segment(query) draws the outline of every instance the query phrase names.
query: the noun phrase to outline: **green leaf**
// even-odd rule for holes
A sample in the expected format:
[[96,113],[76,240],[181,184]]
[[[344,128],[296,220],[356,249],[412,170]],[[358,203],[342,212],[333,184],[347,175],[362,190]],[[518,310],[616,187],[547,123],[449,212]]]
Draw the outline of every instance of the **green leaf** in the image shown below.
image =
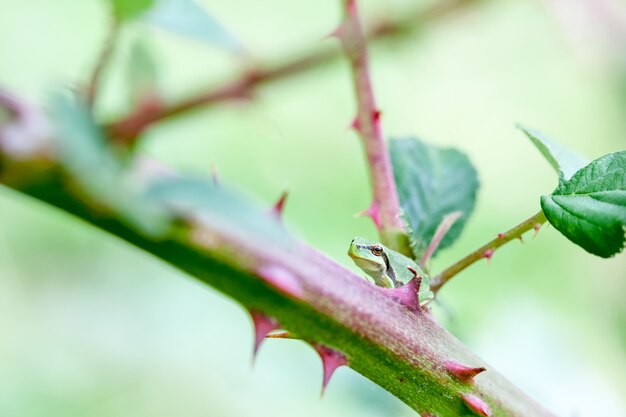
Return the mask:
[[517,127],[522,130],[525,134],[533,143],[548,161],[553,168],[558,172],[560,180],[568,180],[581,168],[588,164],[588,160],[577,153],[551,140],[539,132],[520,125]]
[[591,253],[605,258],[610,257],[622,251],[625,243],[626,217],[626,150],[603,156],[581,169],[568,181],[562,181],[553,194],[541,197],[541,206],[549,222],[567,238]]
[[145,100],[153,96],[158,94],[157,66],[154,61],[152,51],[146,43],[144,39],[137,39],[132,45],[128,58],[127,69],[127,82],[128,102],[131,108],[136,108]]
[[87,188],[95,189],[112,180],[120,169],[120,165],[108,149],[105,136],[100,128],[94,122],[88,108],[71,95],[58,93],[54,95],[51,101],[51,107],[54,113],[57,132],[54,138],[57,146],[56,150],[63,166],[74,174]]
[[138,16],[147,10],[154,4],[155,0],[109,0],[113,9],[113,13],[117,21],[124,21],[132,19]]
[[232,50],[239,50],[243,48],[237,39],[209,14],[194,0],[157,0],[155,7],[143,17],[145,21],[150,24],[180,35],[216,46]]
[[389,144],[396,185],[405,220],[410,230],[411,246],[417,259],[421,258],[437,228],[445,216],[455,211],[460,211],[464,214],[452,227],[440,243],[438,250],[450,246],[460,235],[475,206],[476,194],[479,185],[476,172],[467,156],[458,150],[439,148],[413,138],[409,139],[392,139]]

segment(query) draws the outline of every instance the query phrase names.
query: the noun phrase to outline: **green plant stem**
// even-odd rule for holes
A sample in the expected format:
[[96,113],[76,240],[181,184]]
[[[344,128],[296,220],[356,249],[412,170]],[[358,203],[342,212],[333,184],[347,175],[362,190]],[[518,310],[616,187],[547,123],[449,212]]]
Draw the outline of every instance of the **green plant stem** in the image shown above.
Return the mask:
[[[288,235],[275,244],[262,229],[249,228],[250,219],[230,218],[226,225],[223,216],[237,216],[236,207],[208,208],[202,223],[177,215],[170,227],[156,235],[128,222],[122,212],[109,205],[104,194],[86,192],[80,180],[72,176],[72,171],[54,159],[59,153],[53,151],[43,165],[41,160],[23,160],[17,165],[10,163],[14,157],[0,148],[0,183],[65,211],[157,257],[238,301],[247,308],[276,318],[284,329],[306,340],[340,350],[348,359],[350,367],[389,391],[418,412],[443,417],[472,416],[461,396],[469,394],[482,398],[489,406],[493,417],[553,417],[553,415],[529,398],[434,321],[428,312],[409,310],[388,294],[302,242]],[[487,368],[470,384],[453,377],[445,367],[449,360],[466,366]],[[152,164],[152,170],[141,172],[142,181],[151,182],[164,175],[169,178],[176,175]],[[276,222],[274,216],[261,209],[257,221]],[[290,285],[281,287],[269,278],[273,277]],[[155,207],[147,208],[147,218]],[[113,187],[112,192],[117,194],[120,189]]]
[[533,229],[537,230],[542,225],[546,222],[546,218],[542,210],[528,219],[517,225],[504,233],[499,234],[497,237],[469,254],[446,269],[433,278],[431,282],[431,289],[436,292],[456,275],[474,263],[484,258],[490,258],[494,251],[498,248],[515,239],[520,239],[525,232]]
[[344,8],[344,19],[336,32],[336,36],[340,39],[344,52],[350,63],[357,102],[357,115],[354,121],[353,126],[358,133],[362,141],[368,163],[372,187],[373,201],[367,213],[371,217],[378,229],[382,242],[391,248],[410,256],[411,252],[401,216],[401,210],[389,154],[380,119],[380,112],[377,106],[371,80],[367,46],[367,40],[361,27],[356,0],[342,0]]
[[[272,60],[265,63],[259,63],[246,70],[238,77],[233,80],[220,83],[215,87],[201,88],[199,93],[172,103],[164,103],[156,101],[149,106],[143,106],[121,119],[110,124],[107,128],[111,136],[122,142],[132,141],[154,123],[197,109],[225,101],[251,97],[256,87],[262,84],[296,75],[329,62],[341,56],[340,51],[326,43],[320,47],[295,56]],[[481,1],[482,0],[443,0],[426,7],[421,6],[406,12],[395,18],[381,18],[378,22],[374,22],[366,35],[369,41],[379,41],[408,34],[428,24],[449,16]]]

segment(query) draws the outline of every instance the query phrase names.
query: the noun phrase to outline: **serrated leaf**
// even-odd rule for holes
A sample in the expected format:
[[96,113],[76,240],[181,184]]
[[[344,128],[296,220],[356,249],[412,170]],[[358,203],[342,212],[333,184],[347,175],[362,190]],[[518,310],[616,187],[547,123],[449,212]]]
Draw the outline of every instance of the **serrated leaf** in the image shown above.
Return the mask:
[[170,212],[188,221],[194,221],[208,226],[213,230],[223,231],[228,235],[238,235],[244,241],[248,240],[255,241],[254,236],[263,236],[267,239],[266,244],[279,245],[285,249],[289,249],[292,245],[292,239],[275,216],[252,201],[237,193],[222,186],[213,185],[211,180],[191,177],[170,177],[155,182],[144,192],[147,200],[166,208]]
[[541,197],[541,206],[549,222],[567,238],[591,253],[605,258],[610,257],[622,251],[625,243],[626,217],[626,151],[622,151],[603,156],[578,171],[570,180],[562,182],[552,195]]
[[539,132],[522,126],[518,126],[522,131],[533,143],[559,175],[559,179],[567,180],[571,178],[579,169],[587,165],[589,161],[574,151],[555,142]]
[[474,208],[478,185],[477,173],[466,155],[455,149],[445,149],[429,145],[416,139],[392,139],[389,144],[396,185],[405,220],[410,230],[412,249],[417,259],[421,258],[438,226],[446,215],[456,211],[460,211],[464,214],[451,228],[440,243],[438,249],[450,246],[460,235]]
[[190,38],[216,46],[232,50],[241,50],[241,45],[237,38],[228,31],[203,8],[195,0],[157,0],[155,5],[144,17],[144,21],[152,25],[186,37]]
[[115,18],[119,21],[125,21],[130,20],[138,16],[147,10],[154,4],[155,0],[108,0],[111,4]]
[[129,52],[127,68],[127,80],[128,102],[131,108],[135,108],[141,103],[148,98],[158,94],[157,66],[154,61],[152,51],[143,39],[137,39],[133,44]]

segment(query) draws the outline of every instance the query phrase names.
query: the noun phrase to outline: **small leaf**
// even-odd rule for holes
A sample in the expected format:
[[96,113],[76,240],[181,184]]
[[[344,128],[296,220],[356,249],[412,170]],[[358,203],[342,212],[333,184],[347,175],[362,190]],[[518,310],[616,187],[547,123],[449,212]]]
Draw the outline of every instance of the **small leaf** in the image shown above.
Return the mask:
[[144,21],[152,25],[186,37],[194,39],[216,46],[232,50],[239,50],[243,48],[237,38],[228,31],[199,5],[195,0],[157,0],[155,7],[148,12],[144,17]]
[[142,39],[137,39],[133,44],[129,52],[127,68],[127,89],[129,97],[128,102],[133,109],[151,96],[158,95],[157,68],[149,45]]
[[626,150],[603,156],[581,169],[568,181],[563,181],[552,195],[541,197],[542,208],[549,222],[570,240],[591,253],[606,258],[610,257],[622,251],[625,243],[626,215]]
[[390,144],[390,151],[398,193],[405,220],[410,230],[412,247],[417,260],[422,257],[438,226],[446,215],[456,211],[460,211],[464,214],[450,229],[439,245],[438,250],[450,246],[459,236],[467,220],[474,209],[478,182],[476,171],[465,154],[457,150],[434,147],[416,139],[391,139]]
[[522,126],[518,126],[534,144],[557,172],[560,179],[567,180],[571,178],[578,170],[588,164],[589,161],[575,152],[549,139],[539,132]]
[[147,10],[154,4],[155,0],[109,0],[113,9],[113,13],[117,21],[124,21],[132,19],[138,16]]
[[52,97],[51,106],[54,113],[57,131],[55,136],[57,153],[64,167],[68,170],[88,188],[95,190],[111,181],[120,169],[119,164],[106,146],[106,139],[101,129],[96,125],[88,108],[71,95],[58,93]]

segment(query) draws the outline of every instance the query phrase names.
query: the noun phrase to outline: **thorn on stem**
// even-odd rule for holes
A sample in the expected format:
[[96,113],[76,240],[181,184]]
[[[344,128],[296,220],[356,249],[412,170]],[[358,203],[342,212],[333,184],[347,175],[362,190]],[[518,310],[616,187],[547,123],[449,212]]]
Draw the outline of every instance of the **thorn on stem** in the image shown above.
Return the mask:
[[360,122],[358,116],[355,116],[355,117],[349,126],[353,129],[358,132],[360,132]]
[[462,399],[468,408],[478,415],[482,416],[487,417],[491,416],[491,412],[489,407],[484,400],[472,394],[463,394]]
[[498,233],[497,236],[497,238],[501,239],[505,237],[505,233]]
[[414,311],[421,311],[420,306],[419,293],[423,277],[417,274],[417,272],[414,268],[408,267],[408,269],[412,272],[414,276],[408,283],[396,288],[390,288],[378,287],[383,293],[392,298],[392,300],[396,301]]
[[521,235],[516,239],[520,240],[521,243],[524,243],[523,236]]
[[466,366],[454,361],[446,361],[444,364],[448,373],[450,374],[458,380],[465,383],[472,383],[475,376],[487,370],[485,367],[470,367]]
[[380,229],[382,225],[380,215],[380,210],[378,204],[374,201],[367,210],[361,211],[363,212],[358,213],[358,216],[366,216],[371,218],[378,230],[379,229]]
[[323,378],[321,395],[323,395],[328,384],[336,369],[341,366],[348,365],[348,360],[344,354],[336,350],[321,344],[312,344],[313,348],[316,350],[322,361],[323,369]]
[[534,233],[533,237],[534,239],[537,235],[539,231],[542,226],[542,224],[540,223],[537,223],[533,224]]
[[288,192],[287,191],[283,191],[279,198],[272,208],[272,212],[279,220],[283,218],[282,217],[287,196],[288,196]]
[[340,24],[333,30],[324,37],[327,38],[338,38],[340,41],[345,32],[344,24]]
[[488,249],[483,253],[482,257],[486,259],[488,264],[490,263],[492,257],[495,252],[495,249]]
[[252,319],[254,327],[255,333],[253,353],[253,362],[256,357],[261,344],[266,337],[271,332],[281,327],[278,322],[274,317],[270,317],[259,311],[255,310],[249,310],[249,313]]
[[372,115],[372,120],[374,125],[376,125],[380,122],[381,114],[382,114],[380,110],[377,109],[373,111],[371,117]]

